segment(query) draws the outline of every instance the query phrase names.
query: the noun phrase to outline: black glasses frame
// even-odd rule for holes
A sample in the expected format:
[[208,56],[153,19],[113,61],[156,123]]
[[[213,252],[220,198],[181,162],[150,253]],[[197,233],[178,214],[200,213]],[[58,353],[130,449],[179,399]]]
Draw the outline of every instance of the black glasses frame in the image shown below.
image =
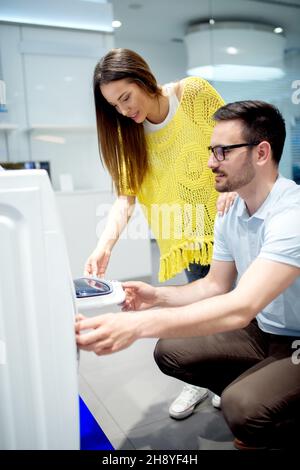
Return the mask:
[[[254,142],[252,143],[248,143],[236,144],[224,146],[220,145],[212,147],[210,145],[208,148],[209,153],[213,153],[215,159],[220,162],[224,160],[226,155],[225,156],[225,151],[237,148],[252,146],[256,146],[261,142]],[[217,153],[220,152],[221,150],[221,153]]]

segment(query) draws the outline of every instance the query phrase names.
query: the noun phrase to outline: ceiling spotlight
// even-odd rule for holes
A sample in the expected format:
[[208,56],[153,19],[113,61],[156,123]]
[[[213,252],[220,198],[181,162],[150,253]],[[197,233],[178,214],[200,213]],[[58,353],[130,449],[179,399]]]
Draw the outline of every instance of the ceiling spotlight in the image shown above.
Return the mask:
[[279,34],[283,32],[283,28],[281,27],[277,27],[273,29],[274,33]]
[[231,55],[234,55],[238,53],[238,49],[235,47],[230,46],[226,48],[226,52]]
[[113,22],[112,20],[112,27],[114,28],[118,28],[122,26],[122,22],[118,20],[114,20]]

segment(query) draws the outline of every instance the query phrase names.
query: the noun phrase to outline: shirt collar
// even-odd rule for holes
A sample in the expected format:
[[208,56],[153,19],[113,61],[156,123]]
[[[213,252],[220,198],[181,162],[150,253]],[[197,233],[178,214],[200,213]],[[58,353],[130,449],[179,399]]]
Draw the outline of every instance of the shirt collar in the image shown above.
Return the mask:
[[241,197],[239,200],[239,204],[237,210],[237,216],[244,219],[248,219],[255,218],[263,220],[265,219],[270,208],[270,204],[274,201],[280,196],[281,192],[281,184],[284,178],[279,174],[270,192],[263,203],[251,217],[250,217],[244,201]]

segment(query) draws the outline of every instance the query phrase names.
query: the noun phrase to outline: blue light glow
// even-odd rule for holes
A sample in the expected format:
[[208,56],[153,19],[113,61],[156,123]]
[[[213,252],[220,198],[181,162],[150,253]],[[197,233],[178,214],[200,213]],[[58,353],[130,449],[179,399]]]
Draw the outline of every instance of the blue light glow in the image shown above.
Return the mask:
[[95,419],[85,404],[83,400],[79,396],[80,416],[80,450],[115,450],[103,432]]

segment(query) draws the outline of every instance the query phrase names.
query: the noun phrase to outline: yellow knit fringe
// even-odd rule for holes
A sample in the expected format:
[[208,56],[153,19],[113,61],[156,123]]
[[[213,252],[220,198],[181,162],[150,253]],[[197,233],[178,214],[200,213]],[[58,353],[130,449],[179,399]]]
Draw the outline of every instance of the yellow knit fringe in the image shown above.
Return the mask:
[[166,255],[161,257],[160,259],[159,282],[163,282],[175,276],[175,275],[188,268],[189,264],[194,262],[203,265],[207,265],[211,263],[212,256],[213,252],[213,241],[206,241],[201,244],[201,249],[199,249],[199,244],[193,243],[194,247],[191,247],[191,242],[186,242],[181,245],[174,248]]

